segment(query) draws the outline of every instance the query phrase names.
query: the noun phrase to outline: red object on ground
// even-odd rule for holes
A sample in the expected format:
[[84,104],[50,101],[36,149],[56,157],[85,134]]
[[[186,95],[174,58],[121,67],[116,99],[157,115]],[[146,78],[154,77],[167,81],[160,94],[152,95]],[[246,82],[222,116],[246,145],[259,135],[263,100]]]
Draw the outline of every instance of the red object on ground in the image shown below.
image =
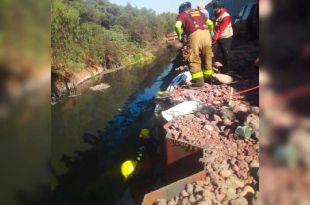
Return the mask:
[[304,86],[297,88],[284,92],[279,95],[279,99],[280,98],[283,100],[287,100],[303,96],[310,94],[310,85],[306,85],[308,86]]
[[245,90],[240,91],[236,93],[234,94],[236,95],[246,94],[245,93],[258,89],[259,89],[259,85]]

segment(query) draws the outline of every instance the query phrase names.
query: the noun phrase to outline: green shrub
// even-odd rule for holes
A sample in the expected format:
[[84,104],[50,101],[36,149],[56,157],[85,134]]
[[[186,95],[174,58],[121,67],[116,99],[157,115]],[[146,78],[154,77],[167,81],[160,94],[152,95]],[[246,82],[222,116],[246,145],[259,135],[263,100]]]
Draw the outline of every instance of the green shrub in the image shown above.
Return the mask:
[[159,42],[165,34],[174,30],[174,23],[176,15],[171,13],[156,15],[153,10],[143,9],[137,9],[129,4],[124,7],[115,5],[103,0],[91,0],[87,1],[79,0],[52,0],[52,24],[51,29],[52,37],[51,41],[52,49],[52,62],[53,68],[64,68],[79,69],[84,66],[90,66],[94,64],[108,67],[107,61],[112,61],[119,64],[128,64],[139,63],[151,58],[146,51],[148,45],[153,42],[155,44]]

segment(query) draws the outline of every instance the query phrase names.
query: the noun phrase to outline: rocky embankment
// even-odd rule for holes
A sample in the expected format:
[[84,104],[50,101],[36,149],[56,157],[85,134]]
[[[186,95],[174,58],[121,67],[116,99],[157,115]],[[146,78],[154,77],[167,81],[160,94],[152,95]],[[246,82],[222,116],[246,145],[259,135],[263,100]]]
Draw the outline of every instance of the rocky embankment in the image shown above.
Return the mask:
[[[184,188],[179,194],[169,199],[159,199],[153,204],[162,205],[187,205],[191,204],[204,205],[213,205],[217,204],[232,205],[239,205],[258,204],[259,186],[259,121],[258,90],[254,90],[238,96],[239,92],[258,85],[258,66],[248,66],[242,76],[235,77],[235,81],[229,85],[224,85],[206,84],[201,88],[193,88],[187,85],[182,85],[176,88],[164,98],[176,105],[177,104],[191,99],[199,102],[201,106],[194,113],[176,117],[164,125],[168,138],[174,141],[176,146],[180,146],[187,150],[202,149],[204,153],[198,163],[203,163],[206,175],[203,180],[188,184]],[[186,55],[186,48],[183,47],[181,54]],[[253,48],[253,54],[259,54]],[[235,55],[239,60],[240,56]],[[247,53],[246,49],[242,52]]]
[[[229,86],[213,86],[213,90],[207,89],[212,85],[206,85],[203,89],[199,91],[200,95],[195,95],[195,91],[187,90],[186,93],[190,93],[196,97],[202,97],[208,105],[206,108],[195,113],[178,117],[167,123],[164,127],[167,132],[167,136],[181,146],[199,148],[204,150],[204,155],[199,162],[204,163],[206,174],[205,179],[186,186],[184,190],[177,196],[172,199],[168,199],[165,203],[170,205],[176,204],[256,204],[259,190],[258,172],[259,168],[259,146],[258,142],[259,136],[259,107],[251,106],[248,103],[240,101],[234,102],[234,105],[228,106],[228,101],[225,96],[228,92]],[[249,136],[235,131],[239,128],[247,127],[251,130]],[[162,199],[154,204],[165,204]]]

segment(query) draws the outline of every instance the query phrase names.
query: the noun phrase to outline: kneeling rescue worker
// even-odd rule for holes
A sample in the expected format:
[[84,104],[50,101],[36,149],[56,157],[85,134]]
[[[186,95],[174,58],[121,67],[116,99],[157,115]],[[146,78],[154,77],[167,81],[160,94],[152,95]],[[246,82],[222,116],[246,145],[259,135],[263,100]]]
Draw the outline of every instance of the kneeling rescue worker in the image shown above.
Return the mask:
[[149,193],[151,186],[157,178],[161,171],[157,169],[160,161],[159,154],[159,142],[152,137],[149,129],[142,129],[139,135],[139,147],[137,151],[132,158],[127,160],[122,163],[120,171],[129,187],[131,195],[137,202],[140,201],[144,194],[142,196],[141,194],[147,191]]
[[139,148],[134,158],[124,161],[121,165],[121,170],[120,170],[129,189],[131,195],[137,204],[140,204],[143,196],[144,191],[151,191],[149,190],[148,190],[152,183],[151,175],[152,171],[152,165],[146,154],[145,156],[145,152],[144,148]]
[[137,175],[138,174],[143,174],[152,175],[154,171],[154,170],[151,165],[155,163],[154,160],[158,160],[159,150],[159,142],[155,139],[151,137],[151,134],[149,129],[142,129],[139,134],[139,147],[137,152],[135,153],[134,160],[128,160],[122,163],[121,168],[121,172],[124,177],[125,181],[129,179],[135,171],[136,172],[137,172],[137,168],[140,173],[135,173]]
[[186,56],[186,60],[189,64],[190,71],[192,76],[192,87],[200,87],[204,85],[204,80],[208,82],[212,81],[212,77],[213,72],[212,67],[212,56],[213,58],[212,49],[212,41],[210,32],[208,26],[206,23],[208,19],[202,12],[197,9],[192,9],[191,2],[186,2],[181,4],[179,8],[179,14],[177,18],[176,27],[176,31],[178,35],[179,40],[181,40],[183,31],[188,37],[188,55]]

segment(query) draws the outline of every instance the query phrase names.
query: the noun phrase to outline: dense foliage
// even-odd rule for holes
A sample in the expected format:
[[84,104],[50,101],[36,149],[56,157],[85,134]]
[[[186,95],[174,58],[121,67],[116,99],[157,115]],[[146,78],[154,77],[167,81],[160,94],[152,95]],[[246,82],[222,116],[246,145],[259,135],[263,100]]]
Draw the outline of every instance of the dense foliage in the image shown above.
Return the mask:
[[64,68],[70,68],[74,69],[92,65],[101,65],[108,68],[113,64],[130,64],[142,61],[151,56],[147,49],[161,42],[165,34],[174,31],[175,14],[167,13],[156,15],[155,11],[148,9],[137,9],[129,4],[125,7],[116,5],[111,3],[107,0],[52,0],[52,13],[51,32],[52,36],[51,40],[52,48],[52,65],[53,69]]
[[23,73],[26,67],[32,68],[44,64],[50,64],[50,2],[45,0],[41,1],[25,0],[21,1],[17,0],[1,0],[0,3],[0,65],[5,67],[17,69],[19,74]]

